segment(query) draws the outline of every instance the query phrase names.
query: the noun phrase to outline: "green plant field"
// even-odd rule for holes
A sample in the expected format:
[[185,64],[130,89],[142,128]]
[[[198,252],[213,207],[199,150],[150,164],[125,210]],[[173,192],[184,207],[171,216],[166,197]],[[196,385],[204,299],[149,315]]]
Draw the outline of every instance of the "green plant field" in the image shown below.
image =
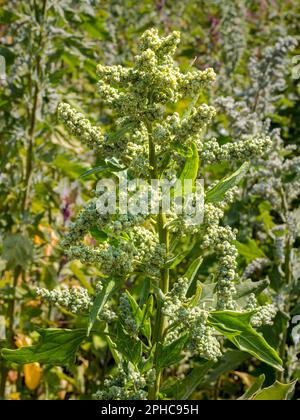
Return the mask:
[[98,0],[0,0],[0,400],[296,400],[300,398],[300,205],[300,3],[295,0],[212,0],[176,1]]

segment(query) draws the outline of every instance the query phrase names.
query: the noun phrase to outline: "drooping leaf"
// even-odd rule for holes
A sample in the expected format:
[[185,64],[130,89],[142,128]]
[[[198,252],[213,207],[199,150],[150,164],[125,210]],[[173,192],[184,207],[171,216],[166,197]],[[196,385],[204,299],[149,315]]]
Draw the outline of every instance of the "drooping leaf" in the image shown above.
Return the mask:
[[171,343],[166,345],[162,345],[161,343],[158,343],[158,347],[157,366],[160,369],[167,367],[180,361],[182,357],[182,351],[186,342],[188,338],[188,335],[183,335],[176,340]]
[[89,321],[87,331],[87,335],[89,335],[92,328],[98,316],[109,297],[116,284],[114,280],[110,280],[106,281],[102,281],[102,290],[97,293],[91,309],[89,315]]
[[215,186],[206,193],[205,198],[206,202],[216,203],[222,201],[224,197],[225,193],[237,185],[238,185],[245,175],[249,167],[249,163],[245,162],[238,170],[228,177],[223,179]]
[[285,384],[281,383],[277,381],[269,387],[263,389],[258,392],[253,396],[252,400],[288,400],[293,392],[297,381],[294,381],[287,384]]
[[260,360],[278,370],[282,371],[282,361],[276,352],[265,340],[261,335],[254,330],[250,324],[250,319],[254,312],[246,312],[248,313],[229,311],[214,311],[209,314],[208,320],[211,326],[212,326],[226,337],[239,349],[249,353]]
[[39,334],[41,335],[40,341],[36,345],[24,347],[15,350],[7,349],[3,349],[1,353],[3,358],[8,361],[19,364],[25,364],[37,362],[52,365],[58,365],[65,366],[74,361],[75,354],[79,345],[84,339],[86,335],[85,329],[77,329],[73,330],[52,328],[50,329],[39,330]]

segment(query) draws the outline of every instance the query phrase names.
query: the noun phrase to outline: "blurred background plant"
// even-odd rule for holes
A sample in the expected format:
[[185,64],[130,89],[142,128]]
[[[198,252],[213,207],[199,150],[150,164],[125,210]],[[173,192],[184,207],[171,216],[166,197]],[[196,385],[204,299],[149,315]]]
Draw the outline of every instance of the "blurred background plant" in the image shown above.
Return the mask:
[[[204,99],[217,105],[217,117],[209,135],[217,137],[221,144],[236,142],[248,135],[266,133],[273,138],[273,148],[266,160],[253,161],[254,168],[241,187],[239,198],[226,213],[225,223],[240,230],[237,245],[240,257],[240,274],[246,285],[249,278],[257,283],[257,297],[260,304],[275,302],[278,310],[274,327],[261,327],[264,334],[272,346],[279,350],[285,363],[285,372],[278,377],[282,383],[300,378],[299,345],[292,337],[292,317],[300,313],[299,301],[299,142],[300,88],[299,80],[292,76],[292,56],[299,54],[300,4],[295,0],[280,1],[270,0],[191,1],[83,0],[40,0],[18,1],[0,1],[0,55],[5,58],[6,78],[0,80],[0,242],[0,323],[0,346],[14,348],[26,346],[37,341],[37,331],[40,327],[79,328],[86,322],[82,316],[75,317],[65,309],[44,305],[34,292],[36,285],[53,289],[59,285],[82,286],[92,293],[92,279],[100,274],[95,268],[85,267],[78,261],[68,261],[57,245],[74,215],[89,197],[98,177],[92,175],[83,179],[79,175],[100,163],[87,148],[66,134],[57,121],[56,107],[61,98],[67,97],[69,103],[75,102],[98,123],[109,127],[112,122],[111,112],[95,95],[96,64],[129,64],[135,51],[135,39],[147,28],[155,26],[167,33],[173,30],[181,31],[182,41],[176,58],[182,68],[187,68],[192,64],[200,70],[213,66],[218,75],[217,83]],[[111,351],[101,336],[96,334],[79,349],[76,363],[66,368],[48,365],[29,364],[22,368],[1,359],[0,398],[17,399],[48,399],[89,398],[113,366]],[[201,377],[189,394],[191,398],[210,399],[237,399],[263,373],[265,386],[275,381],[275,370],[234,349]],[[174,275],[181,275],[197,254],[198,244],[182,238],[181,249],[188,251],[180,265],[174,268]],[[207,256],[197,271],[197,279],[203,283],[216,272],[215,258]],[[207,165],[206,183],[223,176],[233,164],[223,163]],[[189,371],[191,381],[201,364],[196,361],[193,366],[187,363],[175,368],[179,381]],[[180,113],[187,105],[183,100],[175,109]]]

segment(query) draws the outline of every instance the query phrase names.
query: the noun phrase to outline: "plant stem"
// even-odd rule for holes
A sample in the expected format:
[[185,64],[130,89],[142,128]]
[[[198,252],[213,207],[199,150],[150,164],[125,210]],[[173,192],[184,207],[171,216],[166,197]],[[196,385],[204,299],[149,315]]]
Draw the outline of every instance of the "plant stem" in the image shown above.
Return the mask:
[[[284,272],[284,282],[287,286],[291,286],[292,282],[291,257],[291,247],[292,249],[291,241],[291,237],[288,231],[286,238],[285,249]],[[286,351],[286,344],[288,336],[288,321],[286,321],[283,328],[281,341],[279,347],[279,355],[283,362],[283,367],[285,367]],[[287,222],[288,218],[289,212],[288,204],[286,194],[282,188],[280,192],[281,194],[282,204],[284,212],[284,222]],[[289,294],[285,302],[284,308],[284,312],[289,315],[290,309],[290,296]],[[277,371],[277,379],[282,382],[284,382],[284,377],[285,369],[281,372]]]
[[[32,98],[31,110],[29,112],[30,124],[28,134],[28,141],[26,151],[25,178],[24,176],[24,193],[22,201],[21,208],[22,213],[27,210],[29,203],[29,195],[31,182],[31,178],[33,166],[34,152],[34,143],[36,124],[38,105],[38,101],[40,90],[39,84],[41,83],[42,70],[41,63],[41,53],[38,53],[36,60],[36,65],[31,71],[29,75],[29,89],[31,95],[32,75],[35,71],[38,79],[35,81],[34,88]],[[40,25],[39,41],[39,48],[44,47],[44,26],[46,18],[47,12],[47,0],[43,0],[43,3],[41,13],[42,17],[42,21]],[[38,17],[35,18],[38,20]]]
[[[167,327],[167,320],[162,311],[162,303],[160,299],[157,299],[157,309],[152,342],[155,346],[156,344],[154,358],[154,367],[156,370],[156,376],[154,384],[149,390],[149,400],[157,400],[160,386],[162,371],[157,368],[158,347],[158,343],[162,343],[164,337],[164,333]],[[164,245],[168,256],[170,243],[168,229],[165,227],[166,223],[166,217],[162,210],[161,206],[159,212],[157,219],[157,227],[160,244]],[[151,127],[148,128],[149,136],[149,163],[151,167],[152,178],[157,179],[157,168],[155,150],[155,146],[151,137]],[[165,295],[169,290],[169,269],[165,267],[161,269],[160,284],[160,288]]]

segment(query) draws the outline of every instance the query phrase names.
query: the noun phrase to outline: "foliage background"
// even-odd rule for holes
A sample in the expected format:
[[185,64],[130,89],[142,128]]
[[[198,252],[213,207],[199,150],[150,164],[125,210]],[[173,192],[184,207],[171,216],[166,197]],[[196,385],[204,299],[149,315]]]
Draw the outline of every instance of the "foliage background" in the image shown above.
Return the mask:
[[[265,49],[287,36],[299,37],[300,6],[297,1],[256,0],[252,1],[155,1],[31,0],[0,2],[0,54],[6,58],[6,81],[0,87],[0,208],[1,212],[0,223],[0,317],[7,333],[0,333],[1,347],[23,346],[37,340],[37,332],[40,327],[80,328],[85,320],[41,303],[33,291],[37,285],[52,289],[61,284],[81,285],[90,289],[93,278],[99,274],[96,270],[67,260],[58,244],[73,217],[92,193],[97,178],[79,179],[81,173],[97,164],[92,154],[83,145],[67,136],[57,121],[56,108],[62,99],[79,106],[99,124],[109,127],[112,116],[98,98],[94,87],[97,81],[95,70],[96,64],[129,64],[135,51],[135,40],[146,29],[154,26],[167,33],[173,30],[181,30],[182,40],[176,59],[184,69],[194,60],[196,68],[214,67],[218,77],[217,85],[208,93],[207,102],[214,103],[221,96],[239,97],[239,90],[246,90],[252,79],[247,66],[251,58],[263,59]],[[275,348],[283,339],[286,365],[285,381],[300,378],[300,367],[292,337],[292,317],[300,313],[297,295],[291,296],[278,276],[276,255],[272,242],[259,233],[269,224],[280,224],[279,217],[263,198],[250,199],[246,197],[237,201],[226,215],[230,225],[239,229],[240,270],[241,275],[248,264],[259,257],[268,257],[270,264],[254,273],[254,281],[269,279],[270,287],[260,295],[261,303],[271,295],[285,301],[285,310],[277,315],[274,327],[264,327],[264,335]],[[1,397],[12,399],[47,399],[90,398],[114,365],[106,341],[95,335],[81,347],[75,363],[68,368],[41,366],[30,372],[1,360]],[[236,351],[234,360],[222,361],[206,376],[190,398],[197,399],[236,399],[252,384],[253,378],[264,372],[267,386],[276,378],[272,369]],[[292,67],[291,56],[300,52],[296,49],[280,58],[282,66],[273,76],[275,81],[283,78],[285,85],[283,96],[270,100],[274,108],[260,119],[270,117],[272,128],[280,128],[284,145],[296,144],[293,156],[299,156],[300,89],[298,80],[291,77]],[[221,104],[212,130],[224,142],[228,141],[228,128],[233,123]],[[206,259],[197,275],[202,282],[214,271],[214,259]],[[207,182],[223,175],[228,168],[212,164]],[[298,250],[295,254],[294,276],[299,283],[299,229],[293,247]],[[289,205],[294,211],[300,207],[298,194]],[[183,372],[177,371],[179,379]]]

